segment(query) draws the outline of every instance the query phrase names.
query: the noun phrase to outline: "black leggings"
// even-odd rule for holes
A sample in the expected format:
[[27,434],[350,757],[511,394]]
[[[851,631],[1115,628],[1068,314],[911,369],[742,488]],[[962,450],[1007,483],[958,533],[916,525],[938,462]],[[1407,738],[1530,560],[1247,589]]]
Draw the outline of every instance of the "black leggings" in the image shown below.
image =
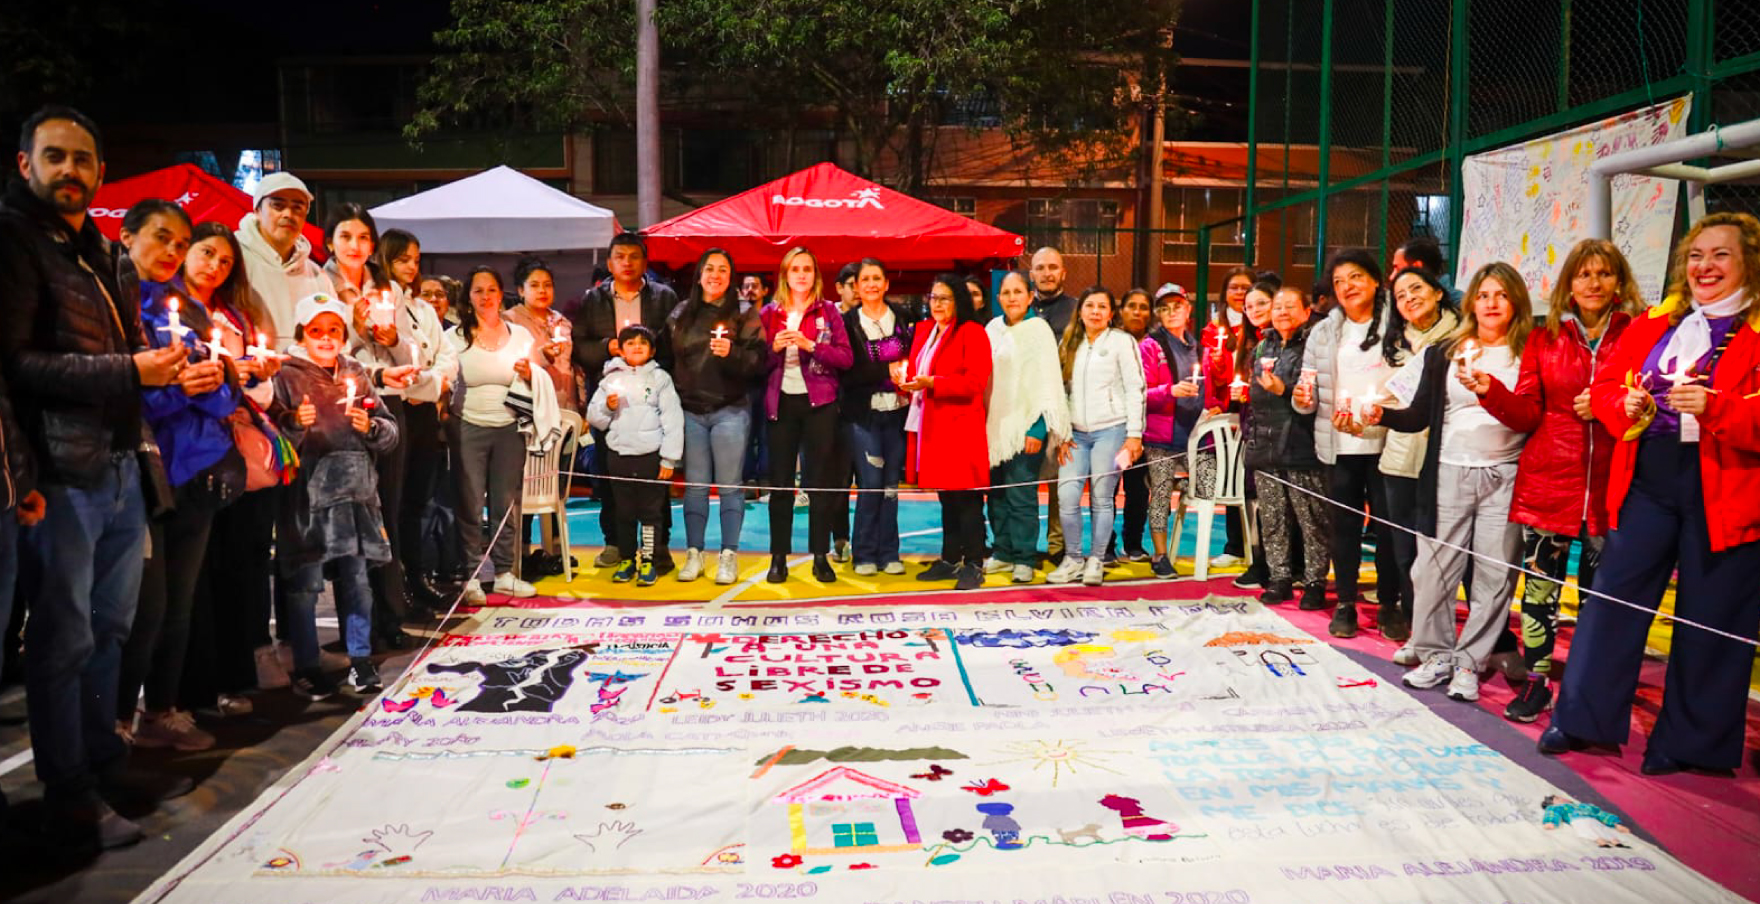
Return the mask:
[[952,564],[966,564],[982,568],[985,552],[984,492],[979,490],[941,490],[939,494],[943,532],[942,559]]
[[210,509],[186,504],[173,511],[164,522],[149,524],[151,554],[143,567],[137,610],[130,634],[123,648],[117,703],[119,720],[132,719],[143,684],[147,712],[165,712],[178,704],[194,602],[214,515]]
[[[1336,595],[1341,603],[1353,603],[1359,598],[1359,582],[1362,554],[1363,518],[1351,514],[1367,505],[1370,513],[1380,518],[1387,518],[1382,477],[1378,469],[1379,454],[1339,455],[1328,471],[1328,495],[1345,509],[1333,513],[1331,546]],[[1376,544],[1377,591],[1383,604],[1400,598],[1400,580],[1393,556],[1393,544],[1389,529],[1377,521],[1374,525]]]
[[[791,554],[794,507],[793,494],[786,489],[794,485],[796,460],[803,462],[800,477],[802,487],[830,487],[831,462],[834,456],[833,439],[837,428],[838,406],[836,401],[814,407],[806,394],[779,394],[777,417],[768,424],[769,456],[771,493],[769,507],[772,555]],[[835,505],[847,504],[848,492],[809,492],[808,546],[813,555],[828,555]]]
[[268,632],[271,597],[273,537],[283,490],[279,486],[249,492],[215,514],[209,536],[203,577],[192,615],[189,651],[185,661],[181,708],[196,710],[214,704],[217,693],[238,694],[255,687],[257,680],[254,650],[272,642]]

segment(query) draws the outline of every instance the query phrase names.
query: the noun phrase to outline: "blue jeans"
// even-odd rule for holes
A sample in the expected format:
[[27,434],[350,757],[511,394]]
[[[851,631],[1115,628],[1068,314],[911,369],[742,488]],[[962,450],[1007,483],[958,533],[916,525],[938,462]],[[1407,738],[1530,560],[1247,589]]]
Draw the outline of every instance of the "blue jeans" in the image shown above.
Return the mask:
[[1115,498],[1120,479],[1115,459],[1126,438],[1126,425],[1122,423],[1094,431],[1073,430],[1073,447],[1070,461],[1058,468],[1058,503],[1066,555],[1077,555],[1081,550],[1081,501],[1083,484],[1091,479],[1090,502],[1092,529],[1088,556],[1099,555],[1106,549],[1114,528]]
[[96,484],[85,489],[47,483],[39,488],[48,502],[45,520],[24,532],[26,547],[41,578],[35,598],[31,600],[26,637],[26,682],[31,738],[36,769],[48,797],[65,799],[89,794],[95,787],[97,774],[126,756],[127,749],[115,732],[121,650],[133,623],[144,562],[147,522],[138,466],[131,452],[117,455]]
[[685,412],[684,458],[686,486],[683,504],[688,549],[704,549],[709,507],[709,484],[714,483],[719,497],[720,543],[723,550],[737,550],[743,526],[745,493],[742,481],[742,471],[751,424],[751,409],[742,403],[701,414]]
[[868,412],[847,424],[848,440],[857,488],[861,490],[884,489],[886,493],[860,492],[856,494],[852,535],[854,564],[870,564],[880,567],[899,559],[898,497],[897,489],[902,477],[906,455],[904,426],[907,410],[902,408],[891,412]]
[[288,578],[288,605],[290,616],[287,634],[292,650],[296,669],[316,669],[321,661],[315,620],[315,610],[327,573],[333,583],[336,608],[348,653],[351,658],[364,658],[371,655],[371,615],[372,599],[365,560],[357,556],[348,556],[325,563],[302,566]]

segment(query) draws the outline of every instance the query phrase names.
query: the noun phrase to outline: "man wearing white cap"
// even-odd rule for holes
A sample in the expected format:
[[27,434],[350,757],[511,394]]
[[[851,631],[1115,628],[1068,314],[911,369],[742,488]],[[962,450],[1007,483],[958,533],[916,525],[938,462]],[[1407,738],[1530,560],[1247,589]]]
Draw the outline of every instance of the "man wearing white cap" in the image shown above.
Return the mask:
[[235,234],[241,247],[251,301],[257,309],[250,312],[258,323],[271,322],[274,328],[273,347],[282,352],[294,342],[296,301],[312,294],[331,292],[331,283],[311,257],[311,243],[302,235],[314,197],[301,180],[290,173],[276,172],[261,179],[253,197],[254,211],[243,217]]

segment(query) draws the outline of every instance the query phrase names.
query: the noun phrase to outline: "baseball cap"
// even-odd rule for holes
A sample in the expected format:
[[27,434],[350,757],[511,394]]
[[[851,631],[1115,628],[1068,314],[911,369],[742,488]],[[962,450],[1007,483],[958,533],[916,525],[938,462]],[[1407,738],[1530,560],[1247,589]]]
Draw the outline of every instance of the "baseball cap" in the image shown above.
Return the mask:
[[253,208],[260,206],[263,199],[280,191],[293,190],[303,195],[309,204],[315,198],[302,180],[288,172],[275,172],[264,177],[259,181],[253,196]]
[[328,313],[336,315],[346,326],[350,319],[350,311],[344,303],[327,293],[315,293],[298,300],[295,310],[295,320],[299,326],[304,327],[321,314]]
[[1185,289],[1177,283],[1168,282],[1163,284],[1156,292],[1155,297],[1158,300],[1163,297],[1170,295],[1177,295],[1183,297],[1187,296]]

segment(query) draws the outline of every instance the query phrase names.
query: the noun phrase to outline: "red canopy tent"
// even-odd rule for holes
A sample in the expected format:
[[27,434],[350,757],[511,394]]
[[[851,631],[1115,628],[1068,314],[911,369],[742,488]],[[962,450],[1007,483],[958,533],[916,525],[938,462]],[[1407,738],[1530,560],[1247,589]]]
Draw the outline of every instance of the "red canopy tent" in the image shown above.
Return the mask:
[[677,269],[691,266],[711,246],[727,249],[741,271],[774,270],[787,250],[798,245],[812,250],[829,277],[841,264],[867,257],[878,258],[892,271],[965,270],[1005,266],[1004,262],[1023,253],[1023,238],[863,179],[828,161],[645,229],[650,260]]
[[[155,198],[171,200],[179,204],[195,223],[214,220],[236,228],[244,215],[253,211],[251,196],[207,173],[195,165],[186,163],[101,185],[88,212],[101,232],[113,241],[118,239],[123,218],[130,206],[141,200]],[[313,258],[321,262],[325,257],[322,229],[308,222],[303,233],[312,244]]]

